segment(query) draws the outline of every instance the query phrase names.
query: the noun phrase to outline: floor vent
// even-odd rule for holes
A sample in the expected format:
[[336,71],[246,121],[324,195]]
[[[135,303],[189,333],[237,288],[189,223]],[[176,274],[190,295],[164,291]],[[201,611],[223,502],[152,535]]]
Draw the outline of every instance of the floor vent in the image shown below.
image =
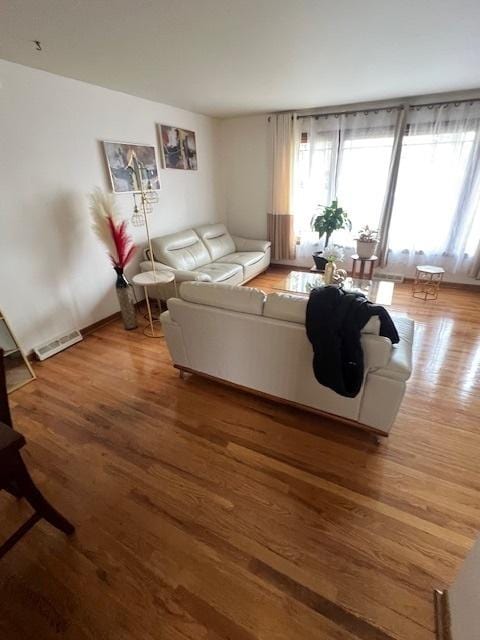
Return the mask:
[[402,283],[404,280],[404,276],[400,274],[384,273],[383,273],[376,271],[374,274],[373,279],[376,280],[382,280],[391,281],[399,283]]
[[81,333],[77,330],[73,330],[73,331],[54,339],[47,343],[34,348],[34,355],[40,360],[44,360],[57,353],[82,340],[83,339]]

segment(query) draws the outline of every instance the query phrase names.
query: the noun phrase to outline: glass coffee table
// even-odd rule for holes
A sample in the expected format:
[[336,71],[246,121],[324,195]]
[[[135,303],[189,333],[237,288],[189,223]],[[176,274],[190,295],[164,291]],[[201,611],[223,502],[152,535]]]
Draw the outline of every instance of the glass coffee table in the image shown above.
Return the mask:
[[[340,285],[346,292],[357,292],[362,293],[373,303],[387,306],[392,304],[394,288],[394,283],[389,281],[377,280],[363,280],[349,277]],[[308,296],[313,288],[325,286],[323,274],[303,271],[290,271],[285,278],[272,287],[281,291]]]

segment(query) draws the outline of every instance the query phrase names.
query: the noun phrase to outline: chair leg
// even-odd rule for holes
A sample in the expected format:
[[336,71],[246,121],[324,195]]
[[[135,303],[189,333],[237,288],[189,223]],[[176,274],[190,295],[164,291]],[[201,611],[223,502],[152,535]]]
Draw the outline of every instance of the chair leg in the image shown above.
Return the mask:
[[41,515],[36,511],[17,531],[0,546],[0,559],[12,548],[13,548],[18,541],[41,519]]
[[43,496],[34,483],[20,455],[19,454],[15,466],[14,481],[20,490],[22,495],[30,504],[38,514],[53,526],[68,535],[73,534],[75,530],[74,526],[55,509]]
[[22,499],[23,495],[19,487],[18,488],[18,484],[13,481],[9,481],[3,488],[14,497],[18,499]]

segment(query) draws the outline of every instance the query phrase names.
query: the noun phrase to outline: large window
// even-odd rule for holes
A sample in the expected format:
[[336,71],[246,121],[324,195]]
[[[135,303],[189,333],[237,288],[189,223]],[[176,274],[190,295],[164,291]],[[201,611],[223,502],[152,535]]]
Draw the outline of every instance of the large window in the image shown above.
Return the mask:
[[[296,181],[295,188],[295,228],[298,235],[310,232],[310,222],[319,205],[328,203],[330,196],[331,168],[332,156],[332,146],[331,136],[319,136],[315,143],[308,142],[305,135],[299,146],[295,177]],[[310,144],[314,144],[313,151]]]
[[[335,153],[332,139],[334,135],[318,136],[312,150],[308,142],[301,143],[298,154],[297,170],[296,229],[299,235],[310,232],[310,222],[314,214],[318,212],[318,206],[329,204],[336,194],[340,204],[349,214],[354,232],[367,223],[373,229],[379,225],[387,180],[393,140],[393,134],[389,136],[381,131],[378,136],[362,137],[361,131],[358,137],[351,134],[343,141],[339,150],[337,167],[333,167]],[[352,234],[336,232],[335,241],[348,245],[352,243]],[[336,171],[336,187],[332,184],[335,180]]]
[[[479,247],[480,235],[480,102],[409,108],[406,112],[399,108],[343,114],[339,117],[329,115],[307,118],[301,123],[296,161],[294,206],[296,230],[302,240],[311,242],[310,221],[320,210],[319,206],[329,204],[334,197],[347,212],[352,222],[352,234],[346,231],[334,232],[333,242],[352,247],[355,234],[361,226],[381,227],[388,242],[388,257],[409,267],[424,261],[443,265],[453,271],[462,270],[466,273]],[[393,163],[394,149],[398,151],[399,163]],[[401,132],[406,118],[407,124],[402,138]],[[391,170],[398,165],[398,173]]]
[[[447,253],[457,211],[457,205],[462,188],[475,137],[475,131],[441,132],[408,134],[404,138],[389,239],[390,248],[394,251],[404,251],[413,249],[430,255]],[[472,252],[476,249],[473,238],[466,242],[465,250]]]
[[374,229],[378,228],[385,194],[393,141],[393,131],[390,137],[380,132],[378,136],[350,138],[346,140],[341,151],[337,184],[337,193],[340,203],[348,211],[352,224],[353,234],[362,226],[367,224]]
[[[333,117],[310,120],[301,127],[296,168],[295,212],[297,234],[308,236],[312,216],[319,212],[319,206],[327,205],[336,197],[351,219],[353,234],[366,224],[374,228],[379,224],[387,185],[390,161],[394,139],[395,125],[398,111],[364,112],[354,115],[343,114],[340,118]],[[336,232],[334,241],[350,247],[353,243],[353,235],[347,232]]]

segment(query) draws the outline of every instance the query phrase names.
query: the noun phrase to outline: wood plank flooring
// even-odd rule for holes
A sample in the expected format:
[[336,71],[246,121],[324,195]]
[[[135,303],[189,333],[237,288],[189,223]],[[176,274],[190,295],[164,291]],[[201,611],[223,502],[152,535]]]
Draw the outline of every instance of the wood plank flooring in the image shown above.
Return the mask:
[[[443,287],[436,303],[411,299],[409,285],[396,286],[393,310],[407,313],[416,320],[415,371],[391,437],[378,447],[363,432],[192,376],[182,381],[171,366],[164,341],[147,339],[140,330],[125,333],[118,321],[102,328],[72,348],[35,367],[39,379],[11,395],[15,425],[28,438],[24,458],[47,497],[77,525],[77,533],[71,541],[41,522],[0,562],[0,638],[7,640],[111,640],[433,640],[432,589],[449,585],[480,529],[480,293]],[[3,493],[0,497],[0,537],[6,536],[30,510]],[[285,273],[273,268],[250,284],[269,290]]]

